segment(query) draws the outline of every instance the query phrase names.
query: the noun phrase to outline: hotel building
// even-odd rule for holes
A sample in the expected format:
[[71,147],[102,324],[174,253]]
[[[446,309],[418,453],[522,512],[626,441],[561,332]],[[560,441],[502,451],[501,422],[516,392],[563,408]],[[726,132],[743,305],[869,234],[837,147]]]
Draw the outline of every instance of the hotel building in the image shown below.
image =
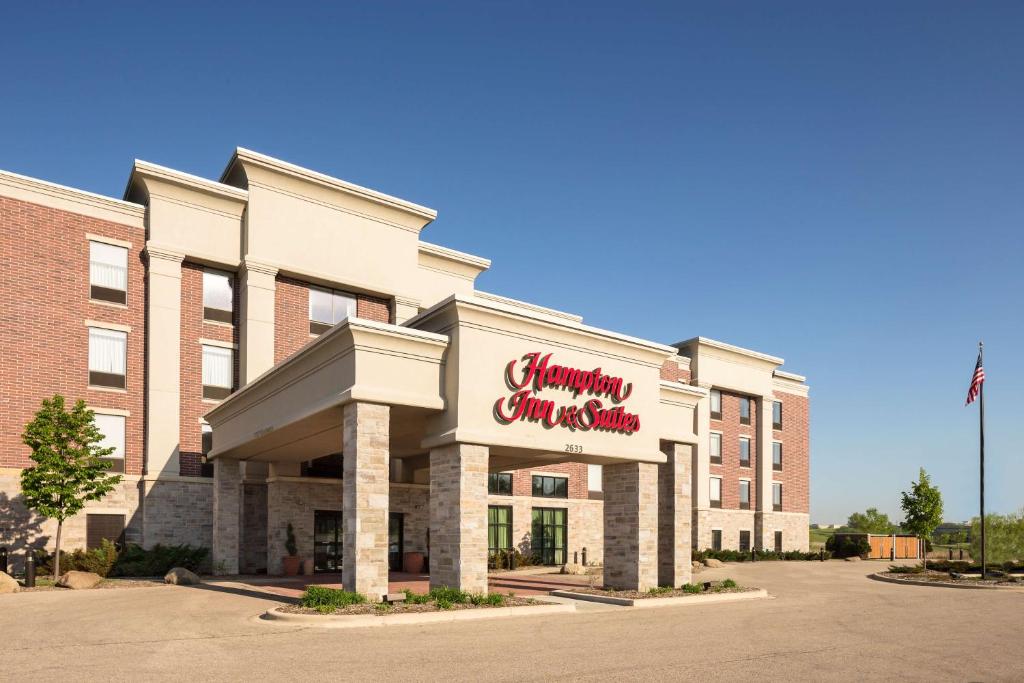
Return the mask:
[[606,585],[639,588],[689,581],[691,548],[808,549],[809,412],[805,378],[781,370],[782,359],[698,336],[670,346],[588,326],[581,317],[477,290],[474,282],[491,261],[423,241],[420,232],[437,217],[434,210],[240,148],[216,181],[136,160],[121,200],[0,171],[2,313],[0,373],[0,539],[18,565],[27,547],[52,546],[56,523],[39,518],[20,504],[19,472],[32,463],[20,435],[44,398],[57,394],[86,401],[113,452],[112,469],[125,475],[117,490],[65,523],[65,548],[97,545],[104,538],[148,546],[186,543],[210,548],[215,573],[281,573],[287,525],[294,527],[299,553],[319,571],[342,571],[345,586],[378,598],[409,552],[426,554],[432,584],[485,590],[489,555],[512,547],[544,564],[602,563]]

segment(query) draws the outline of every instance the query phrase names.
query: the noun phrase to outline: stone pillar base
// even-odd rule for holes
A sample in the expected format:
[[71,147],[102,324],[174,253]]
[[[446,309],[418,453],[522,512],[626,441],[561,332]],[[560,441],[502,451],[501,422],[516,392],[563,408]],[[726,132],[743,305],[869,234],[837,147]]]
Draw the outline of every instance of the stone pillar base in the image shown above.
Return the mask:
[[214,461],[212,565],[214,575],[233,575],[239,573],[239,547],[241,528],[241,478],[239,461],[217,457]]
[[603,466],[604,528],[604,585],[612,589],[645,591],[657,585],[658,525],[658,466],[650,463],[629,462]]
[[658,506],[659,510],[658,545],[658,585],[677,587],[690,582],[692,578],[691,551],[691,488],[690,473],[693,447],[689,445],[663,442],[662,450],[669,457],[667,462],[658,466],[659,474]]
[[487,447],[467,444],[454,444],[431,450],[430,457],[430,583],[431,588],[445,586],[475,593],[487,593],[487,488],[489,451]]

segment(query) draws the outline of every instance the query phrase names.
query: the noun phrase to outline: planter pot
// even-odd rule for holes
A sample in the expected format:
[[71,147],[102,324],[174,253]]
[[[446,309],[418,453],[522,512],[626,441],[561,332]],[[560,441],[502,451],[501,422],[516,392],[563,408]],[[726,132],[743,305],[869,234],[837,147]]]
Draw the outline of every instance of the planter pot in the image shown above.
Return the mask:
[[282,558],[283,571],[285,576],[296,576],[299,572],[301,564],[301,559],[297,556],[286,556]]
[[307,576],[312,576],[314,573],[314,563],[313,559],[305,559],[302,563],[303,574]]
[[408,573],[419,574],[423,572],[425,561],[424,553],[412,551],[410,552],[406,552],[404,556],[404,571]]

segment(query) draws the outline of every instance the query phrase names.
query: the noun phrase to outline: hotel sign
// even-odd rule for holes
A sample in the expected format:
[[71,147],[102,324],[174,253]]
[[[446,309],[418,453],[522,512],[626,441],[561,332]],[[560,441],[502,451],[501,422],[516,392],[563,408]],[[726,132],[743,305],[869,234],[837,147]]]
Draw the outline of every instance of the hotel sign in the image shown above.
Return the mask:
[[[507,397],[499,397],[494,404],[494,415],[499,422],[506,425],[521,421],[538,423],[547,428],[563,427],[573,431],[606,431],[625,434],[631,434],[640,430],[640,416],[628,412],[620,404],[631,396],[633,387],[632,383],[625,383],[622,378],[604,374],[601,368],[586,370],[551,363],[552,353],[531,352],[521,357],[522,364],[517,369],[518,360],[510,360],[505,369],[505,382],[513,393]],[[573,399],[591,396],[582,403],[558,404],[555,400],[538,397],[545,389],[559,389],[571,394]]]

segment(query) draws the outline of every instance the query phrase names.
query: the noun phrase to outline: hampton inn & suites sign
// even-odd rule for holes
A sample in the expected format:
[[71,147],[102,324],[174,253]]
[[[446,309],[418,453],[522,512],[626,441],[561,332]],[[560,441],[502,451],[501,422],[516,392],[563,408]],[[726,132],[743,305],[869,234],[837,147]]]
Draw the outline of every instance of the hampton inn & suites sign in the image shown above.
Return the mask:
[[[522,364],[517,368],[520,360],[510,360],[505,369],[505,382],[513,392],[510,396],[498,398],[494,405],[494,417],[502,424],[524,421],[539,423],[548,428],[561,427],[583,431],[598,430],[629,434],[640,431],[640,416],[626,411],[620,404],[631,396],[633,383],[625,383],[622,378],[604,374],[600,367],[586,370],[551,363],[552,353],[531,352],[521,357]],[[575,399],[592,395],[582,403],[559,404],[554,400],[538,397],[546,389],[563,389]]]

